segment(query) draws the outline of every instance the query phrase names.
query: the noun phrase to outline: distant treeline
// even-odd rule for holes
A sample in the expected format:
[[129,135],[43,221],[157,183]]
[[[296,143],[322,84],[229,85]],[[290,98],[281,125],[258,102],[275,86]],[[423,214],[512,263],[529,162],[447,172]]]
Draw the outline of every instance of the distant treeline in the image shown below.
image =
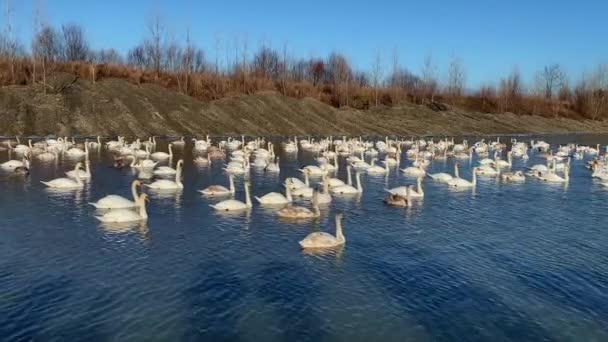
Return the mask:
[[520,74],[516,68],[494,85],[486,85],[474,90],[467,90],[465,65],[460,58],[454,56],[447,68],[447,79],[441,82],[437,67],[430,56],[426,58],[419,73],[415,73],[401,66],[395,52],[386,60],[378,54],[368,71],[355,70],[343,54],[336,52],[326,57],[297,58],[289,55],[287,43],[278,49],[264,43],[252,50],[245,39],[224,45],[217,39],[213,59],[196,45],[187,31],[183,41],[172,39],[160,17],[155,17],[147,22],[148,36],[123,56],[113,48],[96,51],[91,49],[83,28],[76,24],[63,25],[58,28],[45,24],[36,24],[35,33],[28,50],[25,42],[16,41],[10,22],[0,37],[0,85],[22,85],[41,84],[48,90],[47,77],[56,72],[68,72],[93,82],[109,77],[124,79],[138,84],[152,83],[204,100],[218,99],[235,94],[249,94],[265,90],[274,90],[293,97],[313,97],[337,107],[348,106],[360,109],[366,109],[380,105],[392,106],[405,101],[432,106],[438,110],[446,108],[445,104],[469,110],[492,113],[511,113],[598,119],[608,118],[608,64],[600,65],[592,72],[581,76],[577,84],[571,85],[566,74],[558,64],[546,66],[538,72],[532,85],[524,85]]

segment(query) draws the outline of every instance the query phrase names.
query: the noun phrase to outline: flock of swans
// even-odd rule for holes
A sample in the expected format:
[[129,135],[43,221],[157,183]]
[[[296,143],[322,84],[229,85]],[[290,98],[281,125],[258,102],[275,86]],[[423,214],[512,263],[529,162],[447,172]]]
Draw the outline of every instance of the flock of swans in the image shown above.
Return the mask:
[[[250,181],[243,181],[245,199],[235,199],[235,177],[246,176],[252,168],[262,169],[269,173],[280,173],[279,159],[275,154],[276,146],[262,138],[246,140],[229,138],[215,143],[208,136],[202,140],[192,139],[195,166],[205,167],[213,163],[225,163],[223,169],[227,176],[227,185],[212,185],[198,191],[205,197],[224,199],[210,206],[217,211],[243,211],[253,208],[252,197],[260,204],[277,206],[276,216],[287,219],[306,219],[321,216],[320,206],[330,205],[335,196],[358,196],[364,192],[360,174],[387,175],[391,172],[401,172],[416,179],[416,184],[404,185],[388,189],[383,200],[387,205],[406,208],[412,206],[414,199],[424,197],[423,179],[443,183],[448,187],[466,189],[475,188],[478,177],[495,177],[504,182],[524,182],[529,178],[548,183],[568,183],[570,178],[571,159],[586,159],[592,177],[600,179],[603,185],[608,186],[608,159],[599,146],[560,145],[554,150],[544,141],[523,142],[512,139],[509,145],[498,140],[486,142],[485,138],[470,145],[466,139],[457,144],[453,139],[381,139],[376,141],[360,138],[288,139],[280,144],[285,154],[295,154],[301,150],[314,152],[316,164],[301,166],[302,178],[292,177],[284,179],[283,192],[273,192],[257,196],[250,195]],[[113,155],[115,168],[131,167],[138,175],[131,185],[132,200],[116,195],[108,195],[91,204],[98,209],[97,220],[106,223],[115,223],[147,220],[146,204],[149,200],[148,195],[138,190],[144,186],[154,191],[180,191],[185,188],[182,179],[184,161],[180,159],[172,168],[173,147],[183,148],[187,143],[183,137],[168,144],[167,151],[157,151],[156,137],[129,142],[123,137],[103,143],[98,136],[93,142],[88,140],[78,143],[72,138],[45,139],[34,142],[30,139],[25,145],[18,139],[0,141],[0,150],[9,150],[9,160],[0,164],[1,170],[27,176],[31,167],[31,160],[52,161],[62,156],[78,160],[73,170],[68,170],[64,177],[41,182],[47,187],[66,190],[79,189],[94,178],[91,173],[89,154],[91,150],[105,150]],[[336,235],[320,232],[310,234],[299,242],[302,248],[329,248],[344,245],[345,239],[342,229],[342,213],[336,215]],[[426,173],[432,161],[456,159],[453,173]],[[528,159],[531,153],[546,159],[545,163],[517,170],[512,170],[514,158]],[[459,169],[465,159],[472,163],[474,153],[479,156],[470,180],[461,177]],[[340,166],[339,158],[345,159],[347,180],[334,177]],[[294,199],[311,199],[311,206],[294,205]],[[407,167],[401,168],[403,158],[407,159]],[[312,179],[319,182],[312,185]]]

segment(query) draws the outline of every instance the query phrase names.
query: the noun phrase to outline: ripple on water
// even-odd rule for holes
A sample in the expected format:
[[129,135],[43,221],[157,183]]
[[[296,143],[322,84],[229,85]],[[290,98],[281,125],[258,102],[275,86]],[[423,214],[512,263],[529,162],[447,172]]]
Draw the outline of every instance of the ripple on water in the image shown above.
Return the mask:
[[[196,191],[213,184],[228,184],[221,160],[205,167],[195,167],[189,145],[177,150],[172,165],[181,157],[185,162],[183,191],[149,191],[148,223],[107,225],[93,218],[98,212],[89,204],[108,194],[130,196],[129,185],[137,175],[128,168],[116,170],[105,151],[91,155],[93,179],[81,189],[68,191],[49,190],[39,181],[62,177],[77,161],[61,157],[53,163],[34,160],[30,178],[16,177],[0,171],[0,304],[0,335],[9,340],[149,340],[253,340],[257,341],[380,340],[386,341],[511,340],[608,340],[605,324],[608,319],[608,238],[601,224],[608,218],[605,203],[608,192],[589,176],[583,161],[573,160],[572,178],[568,186],[542,183],[530,179],[522,184],[506,184],[493,177],[480,178],[477,189],[453,189],[424,178],[425,197],[406,210],[383,205],[386,188],[415,183],[415,179],[392,169],[388,176],[362,175],[363,195],[335,197],[331,205],[321,209],[321,218],[300,221],[280,220],[275,213],[280,207],[254,205],[253,209],[235,213],[217,212],[208,206],[228,198],[206,198]],[[248,177],[254,195],[285,191],[281,184],[285,177],[300,177],[299,167],[313,163],[316,155],[301,150],[298,154],[281,155],[281,172],[277,175],[255,169]],[[301,251],[297,242],[313,231],[335,232],[334,213],[343,211],[346,246],[328,251]],[[543,137],[555,143],[571,141],[594,143],[597,136]],[[454,165],[451,160],[431,163],[431,172],[452,172]],[[235,176],[236,199],[244,200],[243,176]],[[515,159],[514,169],[545,162],[535,154],[527,164]],[[473,162],[462,160],[462,178],[470,179]],[[346,164],[341,157],[337,178],[346,179]],[[309,207],[311,201],[298,199],[297,204]],[[0,161],[6,161],[8,155],[0,151]],[[401,168],[412,165],[403,157]],[[157,149],[165,152],[164,142]]]

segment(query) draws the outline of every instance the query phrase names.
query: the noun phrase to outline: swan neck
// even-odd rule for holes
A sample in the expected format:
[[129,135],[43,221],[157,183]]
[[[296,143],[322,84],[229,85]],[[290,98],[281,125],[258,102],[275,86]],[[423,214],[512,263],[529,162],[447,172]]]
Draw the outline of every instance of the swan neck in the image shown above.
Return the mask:
[[137,181],[134,181],[132,184],[131,188],[132,192],[132,195],[135,203],[138,203],[139,201],[139,196],[137,192]]
[[345,240],[345,236],[344,238],[343,232],[341,220],[341,217],[337,216],[339,217],[336,217],[336,239],[340,242],[344,242]]
[[291,193],[291,189],[288,185],[286,188],[286,198],[288,202],[292,202],[293,200]]
[[347,181],[348,185],[351,185],[352,187],[352,180],[351,169],[349,166],[347,169]]
[[142,199],[140,199],[139,202],[139,214],[143,219],[147,219],[148,217],[147,211],[146,208],[146,201]]
[[232,175],[229,175],[229,189],[232,194],[236,193],[235,192],[235,190],[234,179]]
[[358,173],[356,174],[357,188],[358,192],[363,192],[363,191],[360,178],[360,174]]
[[246,199],[245,197],[246,203],[247,208],[251,208],[252,206],[251,198],[250,197],[249,187],[246,183],[245,188],[245,193]]

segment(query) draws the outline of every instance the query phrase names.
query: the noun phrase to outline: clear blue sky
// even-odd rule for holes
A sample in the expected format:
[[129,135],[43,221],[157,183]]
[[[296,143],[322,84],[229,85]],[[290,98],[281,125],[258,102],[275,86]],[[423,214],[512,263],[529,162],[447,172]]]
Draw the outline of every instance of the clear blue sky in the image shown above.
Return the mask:
[[84,0],[11,0],[18,36],[29,42],[32,30],[34,7],[42,8],[44,20],[54,25],[72,22],[82,24],[93,48],[114,47],[124,53],[146,35],[145,20],[159,12],[173,36],[182,40],[189,25],[195,42],[205,50],[208,58],[214,58],[216,36],[222,43],[222,56],[227,52],[226,44],[234,44],[235,38],[247,37],[251,51],[263,40],[280,49],[286,41],[289,54],[305,57],[313,55],[325,56],[333,50],[343,52],[356,68],[369,69],[377,51],[381,52],[386,71],[389,67],[393,49],[397,50],[401,64],[415,72],[420,71],[425,55],[432,54],[441,76],[445,77],[450,56],[454,54],[462,59],[466,67],[469,88],[496,80],[517,66],[529,83],[534,73],[546,64],[559,63],[575,81],[585,71],[590,71],[600,63],[608,63],[608,0],[551,1],[547,0],[514,0],[408,1],[331,1],[327,0],[281,1],[206,1],[184,0],[165,1],[121,0],[90,1]]

